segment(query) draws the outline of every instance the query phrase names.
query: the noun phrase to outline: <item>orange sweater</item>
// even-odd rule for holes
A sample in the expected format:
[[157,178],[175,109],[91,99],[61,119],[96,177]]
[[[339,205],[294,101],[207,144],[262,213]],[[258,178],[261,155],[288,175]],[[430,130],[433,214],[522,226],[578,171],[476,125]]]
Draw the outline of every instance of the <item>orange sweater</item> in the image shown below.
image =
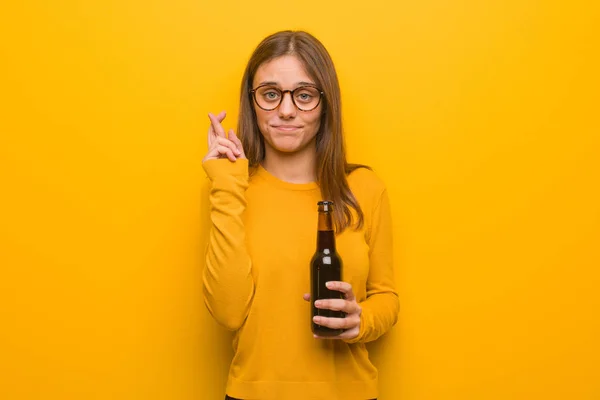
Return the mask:
[[348,229],[336,237],[336,247],[344,263],[343,280],[351,284],[362,311],[359,337],[351,340],[314,339],[310,327],[311,304],[303,300],[302,295],[309,292],[309,264],[316,247],[317,219],[317,202],[322,199],[317,183],[295,184],[281,181],[260,167],[249,177],[247,160],[207,160],[203,166],[212,183],[210,191],[211,223],[203,280],[205,303],[212,316],[222,325],[235,332],[233,357],[226,391],[230,396],[243,399],[314,400],[325,399],[364,400],[377,397],[377,371],[368,358],[365,342],[377,339],[395,324],[399,309],[398,297],[394,287],[392,253],[392,230],[389,201],[385,187],[371,170],[357,169],[348,176],[350,187],[361,206],[365,217],[364,228],[358,231]]

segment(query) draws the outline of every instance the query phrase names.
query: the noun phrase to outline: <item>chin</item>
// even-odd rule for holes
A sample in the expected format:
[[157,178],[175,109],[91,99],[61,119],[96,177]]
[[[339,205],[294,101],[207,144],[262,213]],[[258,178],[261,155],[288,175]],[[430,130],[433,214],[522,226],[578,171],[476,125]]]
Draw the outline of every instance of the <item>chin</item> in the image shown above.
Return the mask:
[[300,150],[304,147],[302,143],[298,140],[288,140],[291,138],[287,138],[283,140],[273,140],[272,147],[277,151],[283,153],[292,153],[296,152]]
[[274,146],[273,149],[280,153],[284,153],[289,154],[294,153],[300,150],[301,148],[297,146]]

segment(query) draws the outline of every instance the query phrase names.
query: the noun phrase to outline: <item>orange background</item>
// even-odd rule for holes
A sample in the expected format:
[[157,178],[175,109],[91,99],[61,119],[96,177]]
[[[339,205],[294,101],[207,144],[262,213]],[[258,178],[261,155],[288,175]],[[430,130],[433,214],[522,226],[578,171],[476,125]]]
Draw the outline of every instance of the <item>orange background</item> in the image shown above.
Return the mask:
[[393,207],[398,285],[402,306],[399,324],[381,341],[370,347],[381,376],[381,400],[600,399],[600,272],[600,125],[598,121],[598,7],[594,1],[505,1],[497,2],[428,0],[417,2],[276,1],[165,2],[68,0],[61,2],[3,2],[0,6],[0,269],[0,399],[39,399],[222,399],[229,356],[229,335],[215,325],[202,304],[200,280],[206,211],[201,160],[206,150],[207,111],[229,110],[226,127],[236,126],[239,81],[249,54],[265,35],[284,28],[306,29],[320,38],[332,54],[340,75],[350,160],[371,165],[388,184]]

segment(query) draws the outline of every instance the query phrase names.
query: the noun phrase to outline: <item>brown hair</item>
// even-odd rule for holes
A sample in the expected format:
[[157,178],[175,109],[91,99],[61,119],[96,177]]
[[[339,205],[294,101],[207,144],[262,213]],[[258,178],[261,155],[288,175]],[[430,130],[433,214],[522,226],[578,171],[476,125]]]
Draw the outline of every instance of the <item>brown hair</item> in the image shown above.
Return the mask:
[[[348,184],[347,175],[358,168],[369,168],[363,165],[347,164],[342,125],[340,87],[333,62],[329,54],[320,41],[308,33],[301,31],[281,31],[266,37],[257,47],[250,58],[244,73],[241,88],[240,113],[237,131],[240,135],[244,150],[251,168],[256,167],[265,158],[265,148],[264,139],[259,129],[250,92],[256,71],[263,63],[285,55],[293,55],[299,58],[304,65],[307,72],[324,94],[322,101],[321,124],[316,136],[316,163],[317,179],[323,199],[334,202],[334,223],[338,234],[356,222],[356,229],[361,228],[364,222],[364,215]],[[351,209],[355,210],[358,221],[354,221]]]

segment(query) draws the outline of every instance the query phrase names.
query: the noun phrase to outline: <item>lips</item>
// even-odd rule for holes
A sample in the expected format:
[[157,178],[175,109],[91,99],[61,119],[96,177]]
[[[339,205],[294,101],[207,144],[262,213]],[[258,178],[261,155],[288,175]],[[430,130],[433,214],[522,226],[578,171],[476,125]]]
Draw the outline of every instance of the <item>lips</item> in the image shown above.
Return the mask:
[[301,128],[301,126],[289,125],[274,125],[273,128],[283,131],[293,131],[297,130]]

